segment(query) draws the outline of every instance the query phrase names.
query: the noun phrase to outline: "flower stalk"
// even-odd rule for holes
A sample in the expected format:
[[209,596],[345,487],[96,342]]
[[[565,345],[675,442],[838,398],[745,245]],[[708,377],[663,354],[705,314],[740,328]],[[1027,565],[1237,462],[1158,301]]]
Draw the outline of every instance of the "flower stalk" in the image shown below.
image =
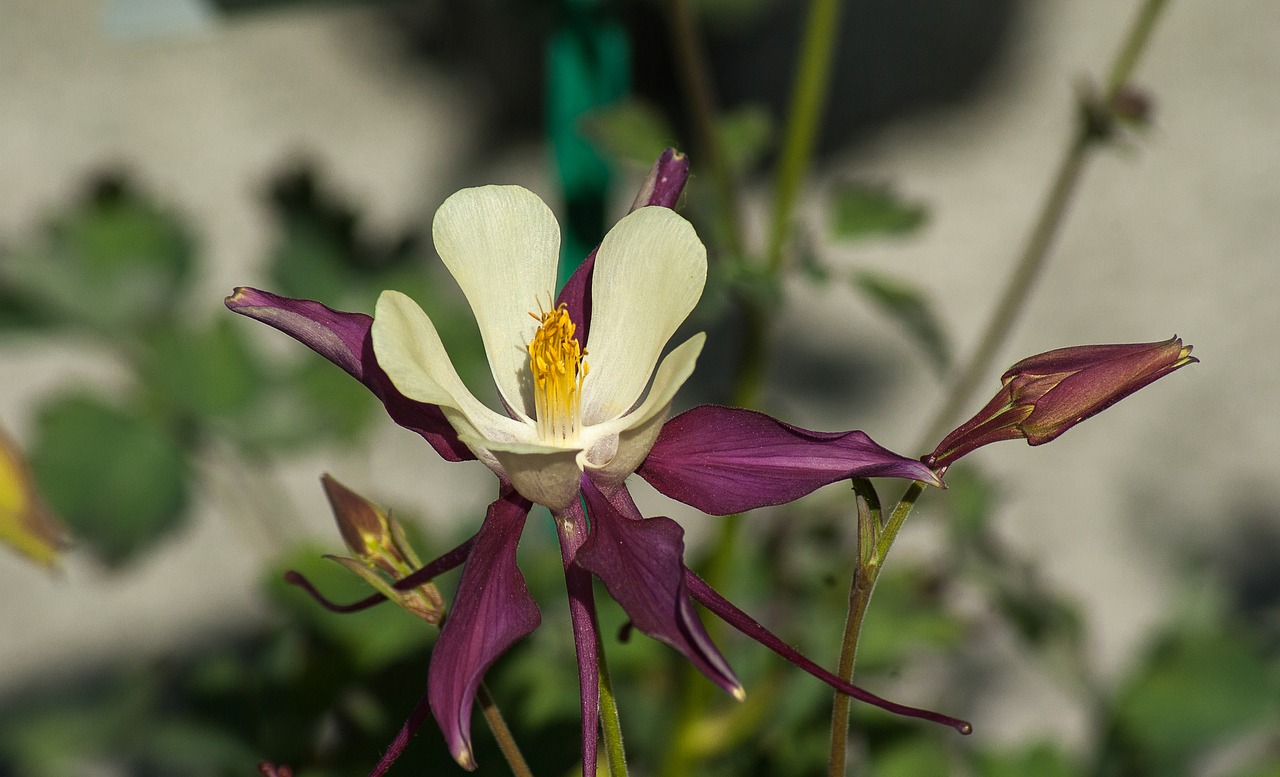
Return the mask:
[[[606,759],[612,777],[627,777],[628,772],[616,697],[614,693],[603,644],[598,653],[598,663],[600,698],[600,720]],[[600,629],[597,615],[593,620],[598,642]]]
[[[853,486],[856,492],[859,561],[855,569],[849,592],[847,613],[836,676],[845,681],[851,681],[855,667],[859,637],[865,615],[870,603],[880,565],[877,556],[881,514],[879,499],[871,483],[863,479],[853,479]],[[834,695],[828,773],[829,777],[844,777],[846,767],[850,698],[838,693]]]
[[1045,199],[1023,249],[972,355],[954,379],[946,400],[925,432],[925,444],[941,436],[961,411],[986,374],[1029,299],[1031,291],[1049,258],[1050,250],[1063,222],[1091,152],[1110,138],[1116,120],[1127,116],[1126,95],[1131,75],[1148,44],[1156,23],[1168,0],[1145,0],[1107,72],[1102,95],[1093,98],[1082,96],[1077,127],[1059,163]]

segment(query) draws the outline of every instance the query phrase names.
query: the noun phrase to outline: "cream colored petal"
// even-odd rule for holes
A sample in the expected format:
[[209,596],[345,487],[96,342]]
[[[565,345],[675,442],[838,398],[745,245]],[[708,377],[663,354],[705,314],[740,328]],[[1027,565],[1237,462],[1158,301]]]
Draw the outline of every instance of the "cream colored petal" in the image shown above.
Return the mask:
[[[555,512],[565,509],[576,499],[580,488],[581,465],[579,461],[580,449],[549,446],[533,443],[491,443],[489,451],[499,463],[505,476],[522,496]],[[472,445],[463,434],[460,438],[465,444]]]
[[509,407],[528,418],[534,417],[532,387],[529,377],[527,346],[538,326],[529,314],[553,305],[560,241],[560,229],[550,209],[533,193],[519,186],[486,186],[461,190],[445,200],[434,216],[433,234],[436,250],[464,293],[474,313],[498,390]]
[[629,214],[609,231],[598,250],[592,282],[592,308],[587,359],[590,371],[583,385],[583,421],[588,424],[604,422],[630,410],[647,385],[661,351],[700,298],[706,278],[706,251],[691,225],[672,210],[648,206]]
[[593,470],[595,479],[601,482],[621,482],[639,467],[653,446],[665,420],[675,394],[692,373],[705,342],[705,333],[698,333],[668,354],[659,366],[649,393],[642,404],[632,413],[586,430],[584,440],[603,440],[617,435],[617,446],[611,458],[597,466],[588,457],[587,466]]
[[454,368],[431,320],[414,301],[398,291],[383,291],[378,300],[371,332],[374,351],[379,364],[400,392],[411,399],[440,406],[459,434],[471,433],[485,440],[513,441],[530,439],[537,434],[531,425],[495,412],[478,401],[464,385]]

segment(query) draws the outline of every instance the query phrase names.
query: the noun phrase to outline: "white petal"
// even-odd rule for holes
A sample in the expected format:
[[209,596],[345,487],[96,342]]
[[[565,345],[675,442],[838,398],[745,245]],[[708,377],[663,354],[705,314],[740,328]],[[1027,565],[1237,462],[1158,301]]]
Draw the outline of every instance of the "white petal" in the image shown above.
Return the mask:
[[640,466],[655,442],[668,413],[673,397],[692,373],[705,342],[705,333],[698,333],[668,354],[659,366],[649,393],[642,404],[634,412],[584,431],[584,440],[603,439],[617,434],[617,447],[612,457],[600,466],[593,465],[590,460],[586,463],[596,474],[596,479],[605,482],[621,482]]
[[383,291],[378,300],[371,332],[374,351],[379,364],[400,392],[411,399],[440,406],[455,429],[461,434],[471,434],[485,440],[510,441],[528,439],[537,433],[532,426],[489,409],[473,396],[460,379],[447,354],[432,322],[415,302],[399,291]]
[[[522,496],[555,512],[565,509],[576,499],[580,488],[581,465],[579,461],[580,449],[549,446],[536,443],[495,443],[489,449],[514,487]],[[459,435],[463,442],[470,445],[465,436]]]
[[433,223],[433,237],[437,252],[463,291],[475,315],[497,387],[508,406],[529,419],[533,416],[532,384],[529,375],[527,346],[539,324],[528,314],[553,305],[561,234],[551,210],[533,193],[519,186],[487,186],[462,190],[449,197],[436,212]]
[[605,237],[598,250],[592,281],[592,315],[587,346],[589,373],[583,384],[583,420],[587,425],[608,420],[630,410],[646,386],[664,346],[699,300],[707,275],[706,251],[690,224],[669,208],[645,207],[630,214],[617,223]]

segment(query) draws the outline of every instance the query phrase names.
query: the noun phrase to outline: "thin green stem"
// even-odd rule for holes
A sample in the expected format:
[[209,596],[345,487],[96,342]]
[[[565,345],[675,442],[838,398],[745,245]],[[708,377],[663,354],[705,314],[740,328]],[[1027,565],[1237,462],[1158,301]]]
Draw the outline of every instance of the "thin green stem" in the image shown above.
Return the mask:
[[[857,510],[859,537],[859,563],[855,570],[849,593],[849,602],[837,671],[841,679],[851,682],[855,666],[859,639],[863,621],[870,602],[879,568],[875,555],[881,519],[880,504],[870,483],[864,480],[854,480],[854,488],[858,491]],[[833,706],[828,777],[843,777],[846,770],[850,697],[839,693],[834,695]]]
[[1119,51],[1112,64],[1105,82],[1105,98],[1108,104],[1124,89],[1129,79],[1148,43],[1156,23],[1167,4],[1167,0],[1147,0],[1140,9]]
[[903,524],[926,487],[925,483],[914,480],[906,490],[891,513],[889,520],[885,524],[878,539],[875,556],[877,563],[882,566]]
[[[854,582],[850,589],[849,604],[837,673],[842,680],[851,681],[854,671],[859,637],[865,615],[869,606],[874,587],[874,575],[869,576],[860,568],[855,571]],[[851,698],[838,692],[834,697],[832,719],[830,753],[827,772],[829,777],[844,777],[846,769],[849,714]]]
[[617,704],[606,659],[603,641],[598,639],[599,633],[599,623],[596,619],[595,628],[599,645],[598,654],[601,722],[606,758],[612,777],[627,777],[628,771],[622,738],[621,727]]
[[717,131],[715,101],[711,79],[706,66],[707,58],[702,46],[696,16],[688,0],[669,0],[669,19],[675,56],[681,75],[686,103],[692,122],[698,148],[706,158],[718,204],[717,211],[721,237],[735,261],[740,260],[743,250],[735,175],[729,164]]
[[515,777],[533,777],[529,768],[497,705],[483,682],[478,689],[476,697],[483,715]]
[[796,72],[789,114],[777,174],[773,215],[766,257],[768,269],[776,275],[783,265],[783,250],[798,192],[809,167],[826,98],[839,18],[840,0],[812,0],[801,46],[801,58]]
[[[1029,299],[1031,290],[1047,261],[1053,241],[1063,221],[1090,152],[1106,137],[1092,122],[1082,120],[1067,147],[1026,244],[973,353],[954,380],[948,398],[928,428],[920,447],[926,449],[947,432],[989,370],[994,359]],[[1104,81],[1104,94],[1096,107],[1104,112],[1104,119],[1111,120],[1114,105],[1148,43],[1155,24],[1168,0],[1146,0],[1125,37]]]

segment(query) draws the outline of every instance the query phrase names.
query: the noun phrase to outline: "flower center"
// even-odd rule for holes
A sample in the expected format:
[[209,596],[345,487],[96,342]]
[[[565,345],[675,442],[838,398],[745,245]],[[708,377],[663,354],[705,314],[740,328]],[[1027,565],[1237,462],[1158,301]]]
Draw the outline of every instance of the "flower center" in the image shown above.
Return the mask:
[[541,323],[528,346],[531,373],[533,377],[537,431],[543,440],[555,444],[577,442],[580,415],[580,399],[582,382],[588,372],[586,353],[575,338],[576,326],[569,316],[566,305],[562,304],[547,312],[529,314]]

